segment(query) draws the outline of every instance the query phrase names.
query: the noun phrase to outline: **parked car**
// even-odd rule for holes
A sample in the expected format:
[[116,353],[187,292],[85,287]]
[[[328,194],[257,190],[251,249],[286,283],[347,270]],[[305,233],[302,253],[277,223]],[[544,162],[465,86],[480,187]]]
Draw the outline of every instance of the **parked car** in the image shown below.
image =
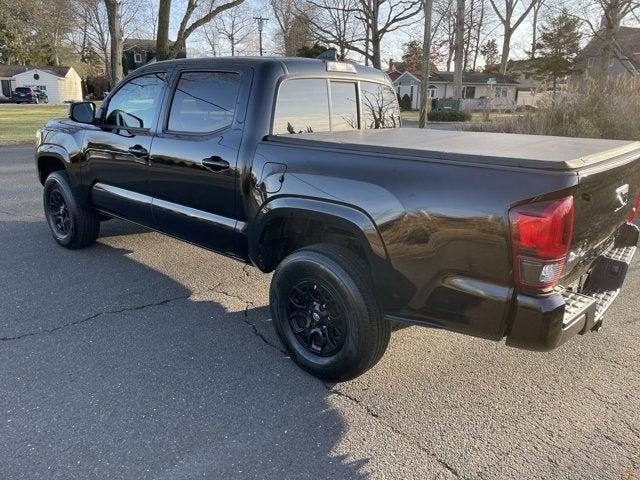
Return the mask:
[[640,143],[632,142],[401,128],[396,94],[385,74],[371,68],[324,60],[236,57],[159,62],[139,68],[114,89],[98,111],[91,101],[71,105],[69,118],[48,121],[39,134],[35,152],[39,179],[44,187],[44,212],[54,240],[72,250],[89,246],[98,238],[101,217],[120,217],[273,272],[270,295],[273,324],[285,348],[301,367],[323,379],[344,380],[362,374],[379,360],[387,347],[393,322],[442,328],[533,350],[552,350],[572,337],[600,328],[604,313],[619,292],[638,241],[638,228],[633,224],[640,202]]
[[48,98],[47,94],[43,91],[35,88],[29,87],[17,87],[14,92],[13,96],[15,103],[48,103]]

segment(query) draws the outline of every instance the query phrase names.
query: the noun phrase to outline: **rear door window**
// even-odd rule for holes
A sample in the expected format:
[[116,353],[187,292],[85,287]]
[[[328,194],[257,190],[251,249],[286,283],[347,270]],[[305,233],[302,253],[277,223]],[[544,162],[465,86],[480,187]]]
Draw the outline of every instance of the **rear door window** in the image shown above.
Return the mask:
[[393,128],[400,127],[400,113],[396,94],[392,88],[387,85],[371,82],[361,82],[361,89],[362,127],[368,129]]
[[326,79],[293,79],[286,81],[281,85],[276,105],[273,128],[273,134],[325,132],[330,130],[327,85]]
[[169,115],[167,128],[171,131],[194,133],[204,133],[213,132],[230,126],[234,118],[235,106],[240,84],[240,75],[232,72],[186,72],[181,74],[172,101]]

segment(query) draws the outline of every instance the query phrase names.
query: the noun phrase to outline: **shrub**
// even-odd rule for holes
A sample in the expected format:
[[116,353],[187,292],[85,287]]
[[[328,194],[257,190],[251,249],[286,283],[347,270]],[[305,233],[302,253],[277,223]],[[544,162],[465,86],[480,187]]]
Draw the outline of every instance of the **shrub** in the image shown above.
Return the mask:
[[556,96],[538,104],[536,109],[519,116],[487,123],[473,125],[472,130],[485,131],[594,138],[633,140],[640,140],[640,78],[626,77],[613,78],[609,77],[598,77],[582,79],[572,82],[565,91],[558,92]]
[[400,100],[399,102],[401,110],[411,110],[412,108],[412,103],[411,99],[408,94],[405,94]]
[[469,112],[457,110],[432,110],[428,112],[428,120],[437,122],[439,121],[458,122],[462,122],[467,121],[471,119],[471,115]]

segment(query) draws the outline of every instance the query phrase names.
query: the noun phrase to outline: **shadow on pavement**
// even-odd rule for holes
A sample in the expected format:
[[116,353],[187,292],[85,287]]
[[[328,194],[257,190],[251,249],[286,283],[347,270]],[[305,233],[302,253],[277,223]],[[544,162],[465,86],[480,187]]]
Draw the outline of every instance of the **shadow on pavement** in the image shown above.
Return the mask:
[[[331,406],[327,386],[300,371],[290,360],[256,336],[248,323],[252,318],[269,316],[266,307],[233,311],[192,291],[165,275],[131,259],[128,252],[101,244],[74,253],[55,246],[43,222],[0,221],[1,268],[0,301],[3,311],[0,326],[0,438],[3,478],[143,478],[166,479],[199,478],[231,479],[264,478],[292,479],[317,478],[356,479],[365,477],[361,471],[367,460],[351,461],[336,452],[346,427],[341,415]],[[115,226],[104,229],[114,235],[137,231],[136,227]]]

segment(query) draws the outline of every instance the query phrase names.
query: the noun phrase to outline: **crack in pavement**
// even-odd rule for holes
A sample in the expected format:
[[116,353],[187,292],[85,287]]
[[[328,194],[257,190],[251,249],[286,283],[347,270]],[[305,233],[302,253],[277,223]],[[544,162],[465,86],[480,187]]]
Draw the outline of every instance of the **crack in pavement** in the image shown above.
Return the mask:
[[331,395],[335,395],[346,399],[352,402],[382,425],[393,433],[399,436],[435,460],[440,465],[448,471],[458,479],[467,479],[456,468],[450,465],[444,460],[438,457],[438,455],[421,441],[413,436],[408,434],[392,423],[383,418],[370,407],[357,398],[344,392],[338,390],[327,382],[323,382],[325,387]]
[[261,339],[264,343],[273,348],[288,358],[289,354],[284,349],[270,341],[269,339],[258,330],[257,325],[249,320],[249,308],[255,308],[256,306],[254,302],[250,300],[247,300],[238,294],[230,293],[224,290],[219,290],[220,283],[213,290],[213,292],[218,293],[239,301],[245,303],[245,306],[243,314],[243,322],[249,326],[257,337]]
[[119,309],[100,312],[91,315],[74,321],[59,325],[50,329],[40,330],[26,333],[14,336],[10,336],[0,337],[0,341],[13,341],[35,336],[50,334],[60,330],[85,323],[96,319],[104,315],[115,314],[131,311],[141,310],[152,307],[164,305],[172,302],[189,298],[191,295],[183,295],[156,302],[153,302],[141,305]]
[[287,357],[290,356],[284,349],[270,341],[266,336],[259,331],[256,324],[250,321],[249,316],[249,308],[255,308],[255,303],[249,300],[244,299],[239,295],[230,293],[224,290],[220,290],[221,282],[213,287],[186,295],[182,295],[156,302],[119,309],[102,311],[83,318],[48,329],[29,332],[20,335],[0,337],[0,341],[10,341],[19,340],[30,337],[50,334],[58,331],[64,329],[91,321],[102,316],[140,310],[153,307],[165,305],[180,300],[185,300],[194,296],[209,293],[217,293],[235,299],[244,303],[245,307],[243,313],[243,322],[251,328],[252,332],[266,344]]

